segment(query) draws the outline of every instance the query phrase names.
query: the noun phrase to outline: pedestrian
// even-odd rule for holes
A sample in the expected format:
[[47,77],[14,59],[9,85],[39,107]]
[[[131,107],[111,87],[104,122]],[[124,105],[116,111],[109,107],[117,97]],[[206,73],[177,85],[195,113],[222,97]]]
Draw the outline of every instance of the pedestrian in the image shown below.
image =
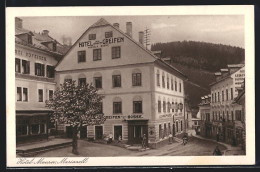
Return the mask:
[[171,145],[173,137],[171,133],[169,135],[169,142]]
[[184,133],[183,138],[182,136],[183,141],[183,145],[186,145],[188,140],[188,136],[187,133]]
[[119,135],[118,139],[118,143],[120,143],[122,139],[121,135]]
[[146,135],[144,133],[142,141],[142,148],[144,148],[145,150],[146,146]]
[[218,146],[219,145],[217,145],[213,153],[213,155],[219,156],[223,155],[222,154]]
[[112,143],[113,137],[112,133],[110,133],[109,136],[108,143]]

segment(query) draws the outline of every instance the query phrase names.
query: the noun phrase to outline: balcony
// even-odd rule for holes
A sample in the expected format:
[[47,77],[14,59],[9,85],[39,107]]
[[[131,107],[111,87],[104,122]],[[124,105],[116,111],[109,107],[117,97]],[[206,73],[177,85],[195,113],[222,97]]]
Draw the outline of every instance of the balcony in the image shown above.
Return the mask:
[[24,79],[37,81],[48,82],[55,83],[54,80],[54,78],[41,77],[32,75],[26,74],[15,73],[15,77],[18,78]]

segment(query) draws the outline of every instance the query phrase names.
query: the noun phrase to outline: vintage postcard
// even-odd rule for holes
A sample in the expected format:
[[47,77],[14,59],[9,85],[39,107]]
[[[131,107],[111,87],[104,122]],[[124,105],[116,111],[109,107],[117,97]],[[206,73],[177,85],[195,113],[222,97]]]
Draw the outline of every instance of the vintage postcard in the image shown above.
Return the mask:
[[6,29],[7,108],[7,145],[7,167],[87,166],[128,166],[221,165],[251,165],[255,163],[254,58],[254,6],[161,6],[149,7],[141,6],[125,7],[40,7],[6,8]]

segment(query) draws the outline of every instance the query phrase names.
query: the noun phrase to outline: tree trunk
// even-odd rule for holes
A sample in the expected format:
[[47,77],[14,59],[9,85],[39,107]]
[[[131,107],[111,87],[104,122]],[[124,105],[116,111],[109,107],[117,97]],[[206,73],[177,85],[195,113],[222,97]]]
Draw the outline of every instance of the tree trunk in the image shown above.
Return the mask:
[[73,132],[73,136],[72,149],[72,153],[76,155],[80,154],[78,152],[78,144],[77,146],[78,137],[77,136],[78,130],[77,126],[73,126],[75,127],[72,127]]

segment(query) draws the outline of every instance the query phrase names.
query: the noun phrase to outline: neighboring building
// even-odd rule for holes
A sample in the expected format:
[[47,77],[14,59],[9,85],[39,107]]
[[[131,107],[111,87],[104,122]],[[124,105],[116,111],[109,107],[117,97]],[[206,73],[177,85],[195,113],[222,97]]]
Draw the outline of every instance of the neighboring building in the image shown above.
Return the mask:
[[101,139],[105,135],[112,133],[114,137],[113,139],[118,139],[121,135],[123,141],[130,143],[141,143],[143,133],[147,135],[149,146],[154,147],[158,147],[164,142],[168,142],[168,137],[169,133],[177,134],[183,132],[184,128],[184,117],[183,113],[184,95],[183,79],[187,79],[185,75],[156,56],[142,45],[143,39],[143,33],[139,31],[139,43],[132,39],[132,22],[126,22],[126,33],[120,30],[118,22],[112,25],[102,18],[85,31],[59,63],[56,68],[58,85],[66,80],[76,80],[78,84],[92,83],[99,89],[98,93],[105,96],[102,103],[102,111],[107,119],[103,125],[86,126],[86,138]]
[[61,58],[64,51],[62,45],[48,35],[49,31],[45,30],[41,33],[32,32],[23,28],[23,21],[19,18],[15,18],[15,76],[16,98],[16,140],[18,144],[26,142],[39,140],[48,138],[49,117],[48,116],[51,111],[45,107],[45,101],[52,98],[56,85],[54,78],[55,75],[54,70],[55,66]]
[[241,114],[242,106],[233,104],[232,103],[234,99],[238,94],[238,90],[241,86],[244,80],[245,76],[245,69],[244,64],[237,64],[233,65],[228,65],[228,69],[221,69],[220,72],[215,73],[216,78],[216,82],[210,84],[211,88],[211,112],[210,121],[212,121],[212,137],[216,139],[216,134],[219,133],[221,141],[226,142],[230,144],[237,144],[241,143],[241,118],[242,120]]
[[201,97],[201,103],[198,105],[200,110],[199,109],[201,118],[200,129],[200,135],[206,137],[212,137],[212,123],[210,119],[210,107],[211,99],[211,95],[208,95]]
[[193,122],[192,121],[192,112],[188,104],[186,102],[185,107],[185,114],[186,128],[186,129],[190,130],[188,129],[192,129]]

